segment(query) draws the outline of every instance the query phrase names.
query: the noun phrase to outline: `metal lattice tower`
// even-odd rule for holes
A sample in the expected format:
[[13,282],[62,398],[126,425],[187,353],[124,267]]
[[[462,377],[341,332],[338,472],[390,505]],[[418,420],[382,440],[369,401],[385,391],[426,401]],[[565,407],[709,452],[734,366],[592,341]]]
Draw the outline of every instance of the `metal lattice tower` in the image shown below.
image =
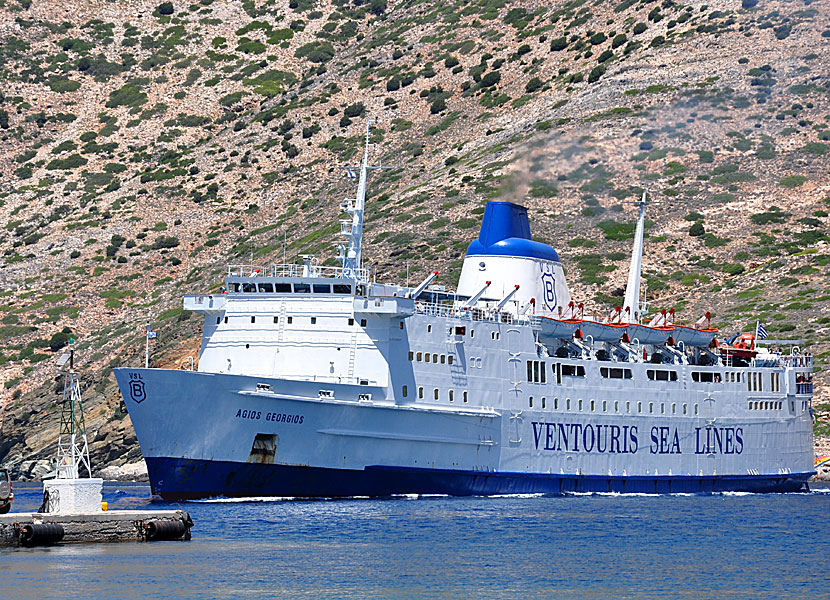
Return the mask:
[[57,479],[77,479],[79,475],[79,470],[82,465],[86,469],[87,477],[92,477],[89,457],[88,446],[78,373],[74,371],[74,350],[70,350],[69,368],[64,374],[64,386],[59,437],[57,451]]

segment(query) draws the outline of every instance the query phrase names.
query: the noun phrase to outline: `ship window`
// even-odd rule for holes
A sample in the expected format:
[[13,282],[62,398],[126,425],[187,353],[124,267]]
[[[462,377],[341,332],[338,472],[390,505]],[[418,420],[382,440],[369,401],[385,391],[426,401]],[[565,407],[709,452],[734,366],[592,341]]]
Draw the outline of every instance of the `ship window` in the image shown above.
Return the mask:
[[676,371],[660,370],[647,370],[647,376],[649,380],[666,381],[678,381],[678,376]]
[[271,283],[259,283],[258,285],[258,289],[260,293],[273,293],[273,284]]
[[221,318],[219,317],[217,317],[216,320],[216,324],[219,325],[220,323]]
[[676,403],[672,403],[672,414],[676,414]]
[[533,379],[533,361],[527,361],[527,381],[532,383]]
[[228,317],[226,317],[228,316],[224,317],[224,323],[227,324],[228,322]]
[[653,410],[654,406],[652,402],[650,402],[649,405],[649,413],[652,414],[653,414]]
[[466,331],[466,328],[462,326],[456,326],[455,329],[455,335],[465,335]]
[[661,414],[665,414],[665,404],[661,402],[660,407]]
[[607,401],[604,400],[602,403],[602,410],[603,412],[607,412]]
[[642,402],[638,402],[638,413],[642,413]]
[[626,413],[630,413],[630,402],[627,401],[626,404]]
[[351,294],[352,290],[351,286],[342,284],[333,284],[333,293],[338,294]]
[[446,360],[446,356],[442,354],[441,356],[440,354],[440,362],[441,364],[445,364]]
[[313,293],[318,294],[331,294],[331,286],[328,284],[313,284]]
[[454,392],[453,390],[449,390],[448,392],[448,396],[449,402],[454,402]]
[[295,283],[294,286],[294,293],[310,293],[310,285],[305,283]]
[[563,376],[585,377],[585,371],[584,366],[578,365],[569,365],[563,364],[561,368]]
[[416,357],[416,359],[419,363],[422,359],[422,354],[421,352],[417,352]]
[[454,359],[453,355],[448,355],[448,364],[451,365],[453,364],[454,360]]
[[414,353],[411,351],[409,351],[408,356],[409,361],[413,361],[414,357]]
[[353,326],[354,324],[354,318],[348,318],[348,324],[349,326]]
[[425,353],[424,356],[424,361],[428,363],[430,362],[430,353]]
[[553,405],[554,410],[558,410],[558,397],[555,397],[554,400],[554,407]]
[[249,322],[254,323],[255,323],[255,316],[252,316],[250,317],[251,321]]
[[433,354],[432,357],[432,362],[436,364],[438,363],[438,354]]
[[292,324],[293,322],[293,317],[289,316],[288,318],[287,316],[287,322],[288,324]]
[[532,408],[533,406],[533,398],[531,395],[528,400],[529,400],[529,407]]
[[408,390],[406,385],[403,385],[402,388],[402,395],[404,398],[408,396]]
[[694,404],[694,414],[697,415],[698,413],[698,405],[696,404]]
[[632,379],[632,373],[630,369],[614,368],[602,367],[600,370],[602,378],[628,379]]
[[583,401],[584,400],[580,399],[578,401],[578,410],[581,411],[583,410]]
[[748,406],[749,410],[752,410],[753,408],[753,402],[749,401],[751,402],[748,402]]
[[617,401],[615,401],[615,409],[614,407],[615,412],[619,412],[619,402]]
[[367,323],[366,319],[361,319],[360,323],[361,325],[361,327],[366,327]]
[[256,291],[256,284],[252,283],[243,283],[242,286],[242,291],[245,293],[255,293]]
[[468,393],[467,391],[463,391],[463,402],[466,403],[468,402]]
[[592,400],[590,400],[590,410],[591,412],[595,411],[595,402],[592,398]]
[[404,329],[404,325],[403,321],[400,321],[399,324],[399,329],[403,330]]
[[439,390],[438,388],[434,388],[434,400],[438,401],[439,399]]
[[571,401],[569,397],[567,400],[566,398],[566,410],[570,410],[571,408]]
[[470,337],[473,338],[474,338],[474,331],[472,328],[470,332]]
[[682,408],[682,414],[685,415],[687,414],[687,404],[685,403],[683,403]]
[[427,326],[427,332],[430,333],[432,332],[432,326],[433,325],[429,324]]
[[694,382],[705,383],[713,383],[715,380],[715,374],[711,372],[692,372],[692,379]]
[[424,395],[424,392],[423,387],[418,386],[418,397],[419,399],[423,399]]
[[274,316],[273,319],[273,323],[276,324],[279,322],[279,318],[278,316]]
[[229,285],[230,292],[237,293],[241,291],[240,288],[240,284],[236,282],[230,282]]
[[312,317],[311,316],[310,321],[312,325],[316,324],[317,320],[317,318],[316,317]]
[[289,283],[276,283],[275,286],[275,292],[278,293],[291,293],[291,284]]
[[542,397],[541,402],[541,408],[544,409],[546,408],[546,398],[544,397]]

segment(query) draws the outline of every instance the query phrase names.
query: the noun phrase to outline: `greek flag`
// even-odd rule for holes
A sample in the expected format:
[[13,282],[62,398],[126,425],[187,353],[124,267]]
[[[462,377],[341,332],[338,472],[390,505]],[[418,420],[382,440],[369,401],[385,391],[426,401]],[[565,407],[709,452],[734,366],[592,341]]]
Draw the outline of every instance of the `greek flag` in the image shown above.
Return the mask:
[[157,337],[157,332],[147,330],[147,338],[150,339],[156,339]]
[[358,177],[358,174],[356,170],[352,169],[347,169],[347,175],[348,177],[353,179]]
[[769,336],[768,332],[763,325],[759,323],[757,329],[757,338],[758,340],[762,340],[768,337]]

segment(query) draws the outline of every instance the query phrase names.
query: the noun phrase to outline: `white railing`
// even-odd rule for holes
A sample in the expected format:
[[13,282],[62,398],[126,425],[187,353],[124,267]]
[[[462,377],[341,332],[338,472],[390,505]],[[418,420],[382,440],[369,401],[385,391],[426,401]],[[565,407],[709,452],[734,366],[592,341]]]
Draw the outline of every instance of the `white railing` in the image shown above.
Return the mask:
[[508,323],[519,323],[530,324],[529,318],[518,318],[509,312],[462,307],[446,303],[435,303],[423,302],[417,301],[415,305],[416,312],[426,315],[452,318],[470,321],[482,321]]
[[[286,277],[341,278],[345,270],[340,266],[325,266],[317,264],[299,264],[287,263],[285,264],[274,264],[269,267],[260,265],[228,265],[227,277]],[[359,269],[358,275],[360,281],[369,281],[369,269]]]

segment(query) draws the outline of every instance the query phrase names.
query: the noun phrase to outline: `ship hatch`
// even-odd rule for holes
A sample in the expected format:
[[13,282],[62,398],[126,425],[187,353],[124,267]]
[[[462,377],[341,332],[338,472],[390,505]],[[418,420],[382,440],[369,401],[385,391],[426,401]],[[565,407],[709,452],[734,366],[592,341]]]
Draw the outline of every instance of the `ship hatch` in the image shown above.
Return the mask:
[[260,433],[255,436],[249,457],[247,462],[251,463],[272,464],[274,463],[275,456],[278,438],[276,434],[266,434]]

